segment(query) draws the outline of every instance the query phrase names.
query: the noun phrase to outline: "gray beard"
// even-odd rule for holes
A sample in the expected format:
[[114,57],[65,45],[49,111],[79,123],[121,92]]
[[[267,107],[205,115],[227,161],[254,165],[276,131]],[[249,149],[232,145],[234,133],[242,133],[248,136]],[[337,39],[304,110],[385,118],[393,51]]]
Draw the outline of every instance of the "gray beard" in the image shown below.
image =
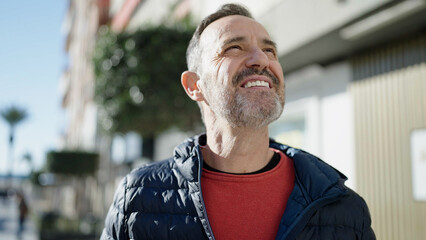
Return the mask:
[[[283,110],[283,104],[281,104],[278,94],[274,94],[274,98],[272,104],[263,105],[252,101],[237,93],[234,97],[233,104],[229,103],[229,114],[225,116],[228,121],[232,127],[243,127],[247,128],[258,129],[268,125],[275,120],[279,118]],[[267,97],[268,92],[263,92],[261,97]]]
[[[227,120],[228,123],[234,128],[247,128],[258,129],[268,125],[272,122],[280,117],[284,107],[284,94],[282,94],[282,100],[279,95],[280,94],[274,93],[273,99],[265,104],[255,102],[238,93],[231,94],[230,92],[225,90],[226,91],[208,91],[207,98],[209,100],[216,100],[213,104],[210,101],[208,104],[213,112],[217,115]],[[269,98],[270,93],[266,92],[262,92],[260,98]],[[205,87],[210,90],[213,88]]]

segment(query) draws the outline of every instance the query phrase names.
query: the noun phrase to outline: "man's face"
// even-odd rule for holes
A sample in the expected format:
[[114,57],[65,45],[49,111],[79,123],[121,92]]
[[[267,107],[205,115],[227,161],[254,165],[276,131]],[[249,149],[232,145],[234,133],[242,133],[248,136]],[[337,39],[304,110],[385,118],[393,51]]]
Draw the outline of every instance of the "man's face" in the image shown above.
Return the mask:
[[275,45],[270,39],[269,35],[261,25],[252,19],[242,16],[235,15],[222,18],[212,23],[205,29],[200,38],[200,45],[202,50],[201,75],[201,88],[207,105],[217,117],[225,119],[233,127],[240,127],[259,128],[267,125],[280,116],[283,110],[285,98],[284,93],[284,82],[282,69],[277,59],[277,54]]

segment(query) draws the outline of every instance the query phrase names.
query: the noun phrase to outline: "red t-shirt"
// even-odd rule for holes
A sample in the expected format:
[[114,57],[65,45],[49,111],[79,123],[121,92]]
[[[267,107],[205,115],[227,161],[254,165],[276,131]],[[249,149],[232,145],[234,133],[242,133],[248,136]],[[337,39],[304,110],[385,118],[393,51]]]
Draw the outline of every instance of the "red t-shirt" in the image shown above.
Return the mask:
[[214,234],[215,238],[219,240],[228,239],[275,239],[281,219],[285,209],[287,201],[294,186],[294,168],[292,160],[290,159],[280,151],[272,149],[280,154],[280,161],[277,166],[270,170],[262,173],[249,175],[239,175],[215,172],[204,169],[201,180],[202,191],[208,218]]

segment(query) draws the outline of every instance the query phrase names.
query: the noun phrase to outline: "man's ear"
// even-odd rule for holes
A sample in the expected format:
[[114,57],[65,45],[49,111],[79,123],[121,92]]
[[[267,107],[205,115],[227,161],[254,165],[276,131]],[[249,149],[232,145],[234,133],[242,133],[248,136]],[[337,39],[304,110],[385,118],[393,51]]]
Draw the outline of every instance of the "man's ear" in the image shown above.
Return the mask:
[[199,75],[194,72],[188,71],[186,71],[182,73],[181,78],[181,83],[185,91],[190,98],[195,101],[203,101],[204,99],[201,89],[199,89],[197,82],[200,80]]

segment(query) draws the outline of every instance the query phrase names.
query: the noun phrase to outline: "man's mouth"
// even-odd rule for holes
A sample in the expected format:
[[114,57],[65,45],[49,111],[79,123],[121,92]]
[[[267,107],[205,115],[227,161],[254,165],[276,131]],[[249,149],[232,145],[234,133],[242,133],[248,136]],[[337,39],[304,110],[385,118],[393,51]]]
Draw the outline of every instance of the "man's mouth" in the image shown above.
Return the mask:
[[267,76],[261,75],[251,75],[253,76],[248,76],[240,85],[240,87],[245,88],[254,88],[252,87],[259,88],[264,88],[268,89],[272,88],[272,81]]
[[256,81],[249,81],[243,85],[244,88],[259,87],[265,87],[270,88],[269,83],[265,81],[258,80]]
[[278,85],[278,79],[271,73],[266,69],[262,70],[263,71],[252,68],[247,68],[237,74],[232,80],[234,86],[238,86],[242,88],[266,89],[271,89],[275,84]]

